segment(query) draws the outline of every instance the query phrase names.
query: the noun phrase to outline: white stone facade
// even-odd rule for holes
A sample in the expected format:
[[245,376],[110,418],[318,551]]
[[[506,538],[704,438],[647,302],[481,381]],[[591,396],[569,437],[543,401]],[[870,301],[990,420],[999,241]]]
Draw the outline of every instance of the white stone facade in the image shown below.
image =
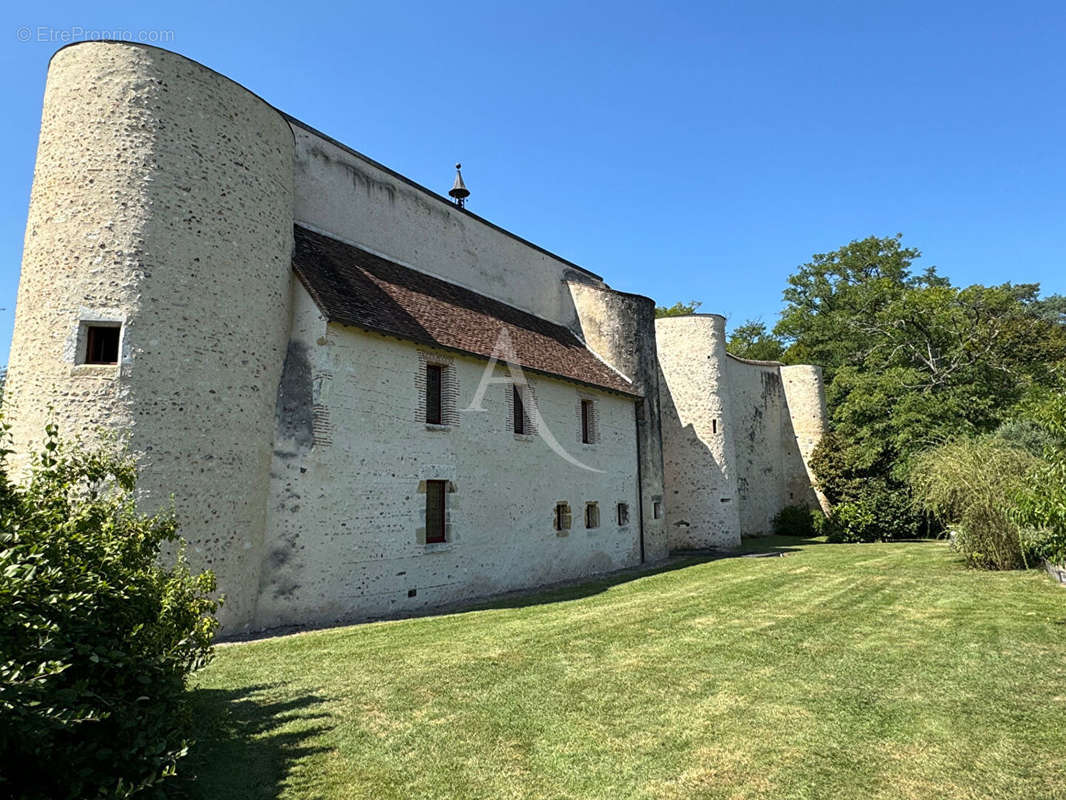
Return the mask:
[[[50,417],[67,436],[102,442],[101,431],[122,433],[141,464],[142,505],[149,510],[174,498],[195,565],[214,568],[225,596],[224,631],[386,616],[654,561],[678,549],[735,546],[741,533],[762,533],[783,504],[816,502],[805,462],[825,427],[823,393],[817,368],[742,363],[725,355],[723,319],[705,315],[654,322],[650,299],[612,291],[600,277],[508,233],[294,120],[217,73],[173,53],[128,43],[90,42],[59,50],[49,71],[25,244],[5,405],[18,463],[39,440]],[[490,362],[484,355],[333,322],[292,271],[294,224],[444,280],[566,328],[630,387],[626,392],[543,371],[527,371],[539,430],[514,434],[510,385],[490,382],[476,411],[471,408]],[[446,543],[426,543],[426,481],[446,481]],[[85,364],[87,330],[100,324],[121,329],[117,364]],[[443,366],[443,425],[425,424],[425,365]],[[593,444],[581,443],[581,400],[592,402]],[[568,503],[570,529],[557,531],[557,503]],[[508,370],[499,363],[489,375],[503,380]]]

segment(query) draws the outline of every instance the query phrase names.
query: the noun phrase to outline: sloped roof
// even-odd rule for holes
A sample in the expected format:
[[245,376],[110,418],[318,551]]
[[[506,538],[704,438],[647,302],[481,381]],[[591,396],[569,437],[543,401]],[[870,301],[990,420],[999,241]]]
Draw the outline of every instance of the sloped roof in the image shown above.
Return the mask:
[[495,353],[501,361],[507,360],[498,349],[501,333],[506,331],[518,366],[536,371],[635,396],[640,395],[629,382],[591,353],[571,330],[465,288],[379,257],[359,248],[296,225],[293,269],[330,322],[353,326],[431,345],[489,358]]

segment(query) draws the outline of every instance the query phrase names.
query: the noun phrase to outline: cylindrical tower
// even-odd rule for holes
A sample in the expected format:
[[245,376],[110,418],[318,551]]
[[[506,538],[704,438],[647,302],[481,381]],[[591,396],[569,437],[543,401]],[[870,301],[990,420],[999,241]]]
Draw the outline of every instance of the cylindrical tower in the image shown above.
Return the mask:
[[5,407],[18,454],[39,442],[50,414],[65,438],[96,439],[100,429],[122,432],[140,461],[141,506],[150,511],[173,496],[194,565],[214,568],[227,601],[220,616],[229,632],[253,620],[267,499],[276,393],[287,342],[293,213],[293,136],[287,122],[272,107],[232,81],[182,56],[155,48],[116,42],[85,42],[59,50],[50,64],[24,250]]
[[664,477],[667,527],[671,549],[732,548],[740,544],[736,459],[726,375],[725,318],[713,313],[656,319],[655,325],[660,371],[659,387],[662,416]]
[[827,499],[816,487],[814,474],[810,466],[810,457],[827,430],[827,415],[823,375],[821,367],[808,365],[781,366],[780,371],[791,422],[792,434],[806,473],[806,484],[801,480],[797,481],[797,492],[802,488],[804,501],[810,506],[818,506],[828,513],[829,507]]
[[637,407],[636,428],[639,458],[643,546],[644,561],[664,559],[670,552],[662,510],[664,497],[662,447],[660,420],[657,357],[655,334],[654,300],[642,296],[615,291],[603,286],[571,281],[568,285],[577,311],[582,335],[590,348],[633,381],[634,387],[644,397]]

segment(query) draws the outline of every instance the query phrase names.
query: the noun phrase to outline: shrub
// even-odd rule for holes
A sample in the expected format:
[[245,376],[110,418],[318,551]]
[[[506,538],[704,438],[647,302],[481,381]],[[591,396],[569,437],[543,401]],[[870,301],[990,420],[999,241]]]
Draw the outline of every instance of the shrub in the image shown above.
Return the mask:
[[851,445],[839,434],[831,433],[822,439],[812,456],[811,464],[816,473],[818,484],[831,504],[831,513],[821,524],[820,532],[831,542],[847,542],[910,539],[921,534],[923,520],[913,507],[908,486],[885,470],[885,463],[894,461],[896,456],[886,449]]
[[773,533],[777,535],[809,538],[819,534],[818,529],[824,516],[820,510],[814,510],[798,505],[791,505],[784,508],[775,515],[772,521]]
[[860,542],[887,541],[914,538],[921,530],[921,518],[914,508],[910,498],[905,491],[894,489],[879,481],[870,481],[864,488],[853,493],[850,499],[841,502],[834,506],[824,525],[824,532],[829,542]]
[[1066,393],[1060,392],[1051,396],[1037,412],[1037,419],[1051,435],[1044,449],[1044,461],[1033,468],[1027,479],[1014,495],[1015,504],[1010,514],[1017,524],[1045,530],[1040,547],[1041,557],[1058,564],[1066,564]]
[[1020,526],[1012,519],[1010,511],[1014,497],[1024,485],[1026,476],[1039,461],[1023,449],[1011,445],[999,438],[986,436],[946,443],[921,453],[913,459],[910,480],[917,504],[955,531],[954,546],[972,566],[990,569],[1011,569],[1026,565]]
[[130,460],[63,447],[50,425],[43,452],[35,456],[27,483],[22,487],[9,480],[5,450],[0,455],[0,752],[5,763],[0,775],[0,795],[33,798],[129,797],[173,774],[186,745],[183,739],[184,691],[187,674],[207,661],[217,624],[211,616],[218,604],[207,596],[215,584],[209,572],[191,576],[180,554],[173,568],[159,565],[160,546],[177,538],[173,513],[143,516],[133,506],[135,471]]
[[1054,438],[1047,428],[1035,420],[1024,418],[1020,418],[1003,422],[995,432],[995,437],[1007,444],[1024,450],[1035,457],[1042,457],[1047,449],[1054,444]]

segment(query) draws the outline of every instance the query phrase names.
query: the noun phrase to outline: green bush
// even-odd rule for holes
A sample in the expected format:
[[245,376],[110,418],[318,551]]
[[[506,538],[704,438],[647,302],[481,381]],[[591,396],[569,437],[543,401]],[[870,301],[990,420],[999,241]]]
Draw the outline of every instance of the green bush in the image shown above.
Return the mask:
[[995,438],[1007,444],[1024,450],[1035,457],[1042,457],[1047,449],[1054,444],[1054,438],[1050,432],[1045,426],[1034,420],[1026,418],[1019,418],[1010,420],[1001,424],[994,434]]
[[870,481],[864,488],[853,493],[849,499],[840,502],[833,507],[822,531],[829,542],[865,542],[898,540],[915,538],[921,531],[922,521],[906,491],[892,488],[879,481]]
[[809,538],[818,535],[821,521],[824,516],[820,510],[812,510],[805,506],[793,505],[784,508],[775,515],[772,521],[774,535]]
[[1044,531],[1040,552],[1043,558],[1057,564],[1066,564],[1066,392],[1060,391],[1051,395],[1036,413],[1037,419],[1049,433],[1050,438],[1045,447],[1043,461],[1033,468],[1024,483],[1015,494],[1011,517],[1020,525]]
[[885,463],[896,461],[896,456],[882,448],[868,448],[851,445],[839,434],[831,433],[824,437],[815,450],[811,464],[816,473],[818,485],[830,502],[831,512],[817,530],[831,542],[847,542],[913,539],[923,533],[923,519],[913,506],[908,487],[900,480],[885,472]]
[[31,798],[130,797],[172,775],[186,745],[183,732],[186,675],[207,661],[217,624],[212,616],[218,604],[207,596],[215,588],[212,574],[191,575],[180,555],[172,568],[159,565],[160,546],[177,538],[173,513],[143,516],[134,509],[135,470],[130,461],[100,453],[89,453],[59,445],[55,428],[50,426],[43,452],[34,457],[31,473],[24,487],[9,480],[5,449],[0,455],[0,754],[0,796]]
[[1011,569],[1025,566],[1027,561],[1020,527],[1010,514],[1014,498],[1025,483],[1026,477],[1040,461],[1025,450],[994,436],[985,436],[946,443],[921,453],[912,460],[910,480],[917,504],[954,530],[954,546],[972,566],[990,569]]

